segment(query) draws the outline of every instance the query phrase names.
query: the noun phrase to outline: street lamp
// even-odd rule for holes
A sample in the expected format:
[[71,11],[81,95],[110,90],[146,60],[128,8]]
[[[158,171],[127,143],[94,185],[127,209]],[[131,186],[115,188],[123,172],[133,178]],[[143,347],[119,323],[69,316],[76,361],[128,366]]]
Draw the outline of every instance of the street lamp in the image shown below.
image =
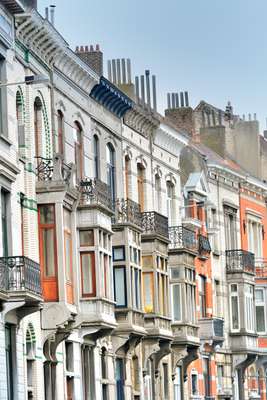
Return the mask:
[[45,84],[50,82],[49,78],[46,77],[42,75],[28,75],[27,77],[26,75],[24,81],[16,82],[11,82],[1,83],[1,80],[0,83],[0,88],[3,87],[19,85],[23,84],[30,85],[37,84],[41,84],[39,83]]

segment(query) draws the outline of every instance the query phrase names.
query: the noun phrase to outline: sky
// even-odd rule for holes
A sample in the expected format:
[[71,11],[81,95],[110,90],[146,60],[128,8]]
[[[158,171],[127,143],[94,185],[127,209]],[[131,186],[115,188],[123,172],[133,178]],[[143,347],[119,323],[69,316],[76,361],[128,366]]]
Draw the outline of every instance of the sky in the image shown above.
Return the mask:
[[200,100],[204,100],[220,108],[224,109],[228,99],[233,104],[235,114],[245,115],[257,113],[262,130],[266,128],[267,104],[267,0],[96,0],[38,0],[39,12],[44,15],[45,7],[51,4],[56,5],[55,23],[56,27],[73,49],[77,45],[99,44],[104,54],[104,65],[111,58],[131,58],[133,76],[143,74],[146,68],[157,76],[157,95],[159,112],[163,112],[167,104],[166,92],[189,91],[190,106],[196,106]]

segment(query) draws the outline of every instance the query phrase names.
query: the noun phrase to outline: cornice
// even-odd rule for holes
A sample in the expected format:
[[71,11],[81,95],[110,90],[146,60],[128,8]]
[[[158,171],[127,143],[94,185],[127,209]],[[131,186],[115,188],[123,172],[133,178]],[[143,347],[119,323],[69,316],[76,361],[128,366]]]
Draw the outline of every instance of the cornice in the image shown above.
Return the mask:
[[157,129],[160,124],[160,116],[157,114],[145,110],[138,105],[134,103],[132,109],[128,110],[124,117],[124,124],[133,129],[144,136],[147,137],[151,136],[156,129]]

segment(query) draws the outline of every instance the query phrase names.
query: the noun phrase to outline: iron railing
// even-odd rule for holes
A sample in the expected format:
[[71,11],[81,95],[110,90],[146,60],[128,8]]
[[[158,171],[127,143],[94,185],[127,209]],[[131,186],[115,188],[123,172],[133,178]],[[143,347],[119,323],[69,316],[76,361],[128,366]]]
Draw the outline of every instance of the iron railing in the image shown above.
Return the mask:
[[16,256],[12,257],[0,257],[0,264],[1,284],[3,283],[6,287],[7,290],[13,292],[26,290],[34,293],[38,295],[42,295],[40,265],[27,257],[23,256]]
[[198,237],[198,246],[199,254],[207,254],[211,252],[211,246],[208,237],[204,236],[200,234]]
[[36,157],[37,166],[36,167],[36,174],[39,181],[64,180],[67,184],[70,181],[72,170],[71,166],[63,162],[60,156],[55,156],[54,159],[41,157]]
[[157,234],[166,238],[170,237],[169,236],[168,229],[168,218],[154,211],[150,211],[146,212],[142,212],[142,228],[145,234]]
[[79,188],[81,195],[80,201],[82,205],[101,205],[111,210],[112,210],[112,206],[111,193],[109,186],[105,183],[96,178],[93,179],[89,178],[85,178],[80,181]]
[[253,253],[243,250],[227,250],[225,254],[226,254],[226,272],[228,273],[239,272],[246,272],[254,274],[255,272],[255,257]]
[[196,236],[195,232],[183,226],[173,226],[169,228],[170,249],[186,249],[194,251],[198,251]]
[[117,199],[115,202],[114,208],[115,214],[112,221],[115,225],[115,223],[119,224],[130,223],[134,224],[140,227],[142,227],[142,214],[140,210],[140,205],[132,200],[130,199]]

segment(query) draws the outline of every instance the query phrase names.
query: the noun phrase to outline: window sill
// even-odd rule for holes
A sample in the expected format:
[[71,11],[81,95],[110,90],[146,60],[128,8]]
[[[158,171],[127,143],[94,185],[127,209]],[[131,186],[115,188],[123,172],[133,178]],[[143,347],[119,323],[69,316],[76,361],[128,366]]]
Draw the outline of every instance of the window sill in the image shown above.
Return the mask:
[[212,252],[214,256],[219,257],[221,254],[219,250],[213,250],[213,252]]
[[0,139],[8,145],[11,146],[13,143],[8,137],[1,133],[0,135]]

